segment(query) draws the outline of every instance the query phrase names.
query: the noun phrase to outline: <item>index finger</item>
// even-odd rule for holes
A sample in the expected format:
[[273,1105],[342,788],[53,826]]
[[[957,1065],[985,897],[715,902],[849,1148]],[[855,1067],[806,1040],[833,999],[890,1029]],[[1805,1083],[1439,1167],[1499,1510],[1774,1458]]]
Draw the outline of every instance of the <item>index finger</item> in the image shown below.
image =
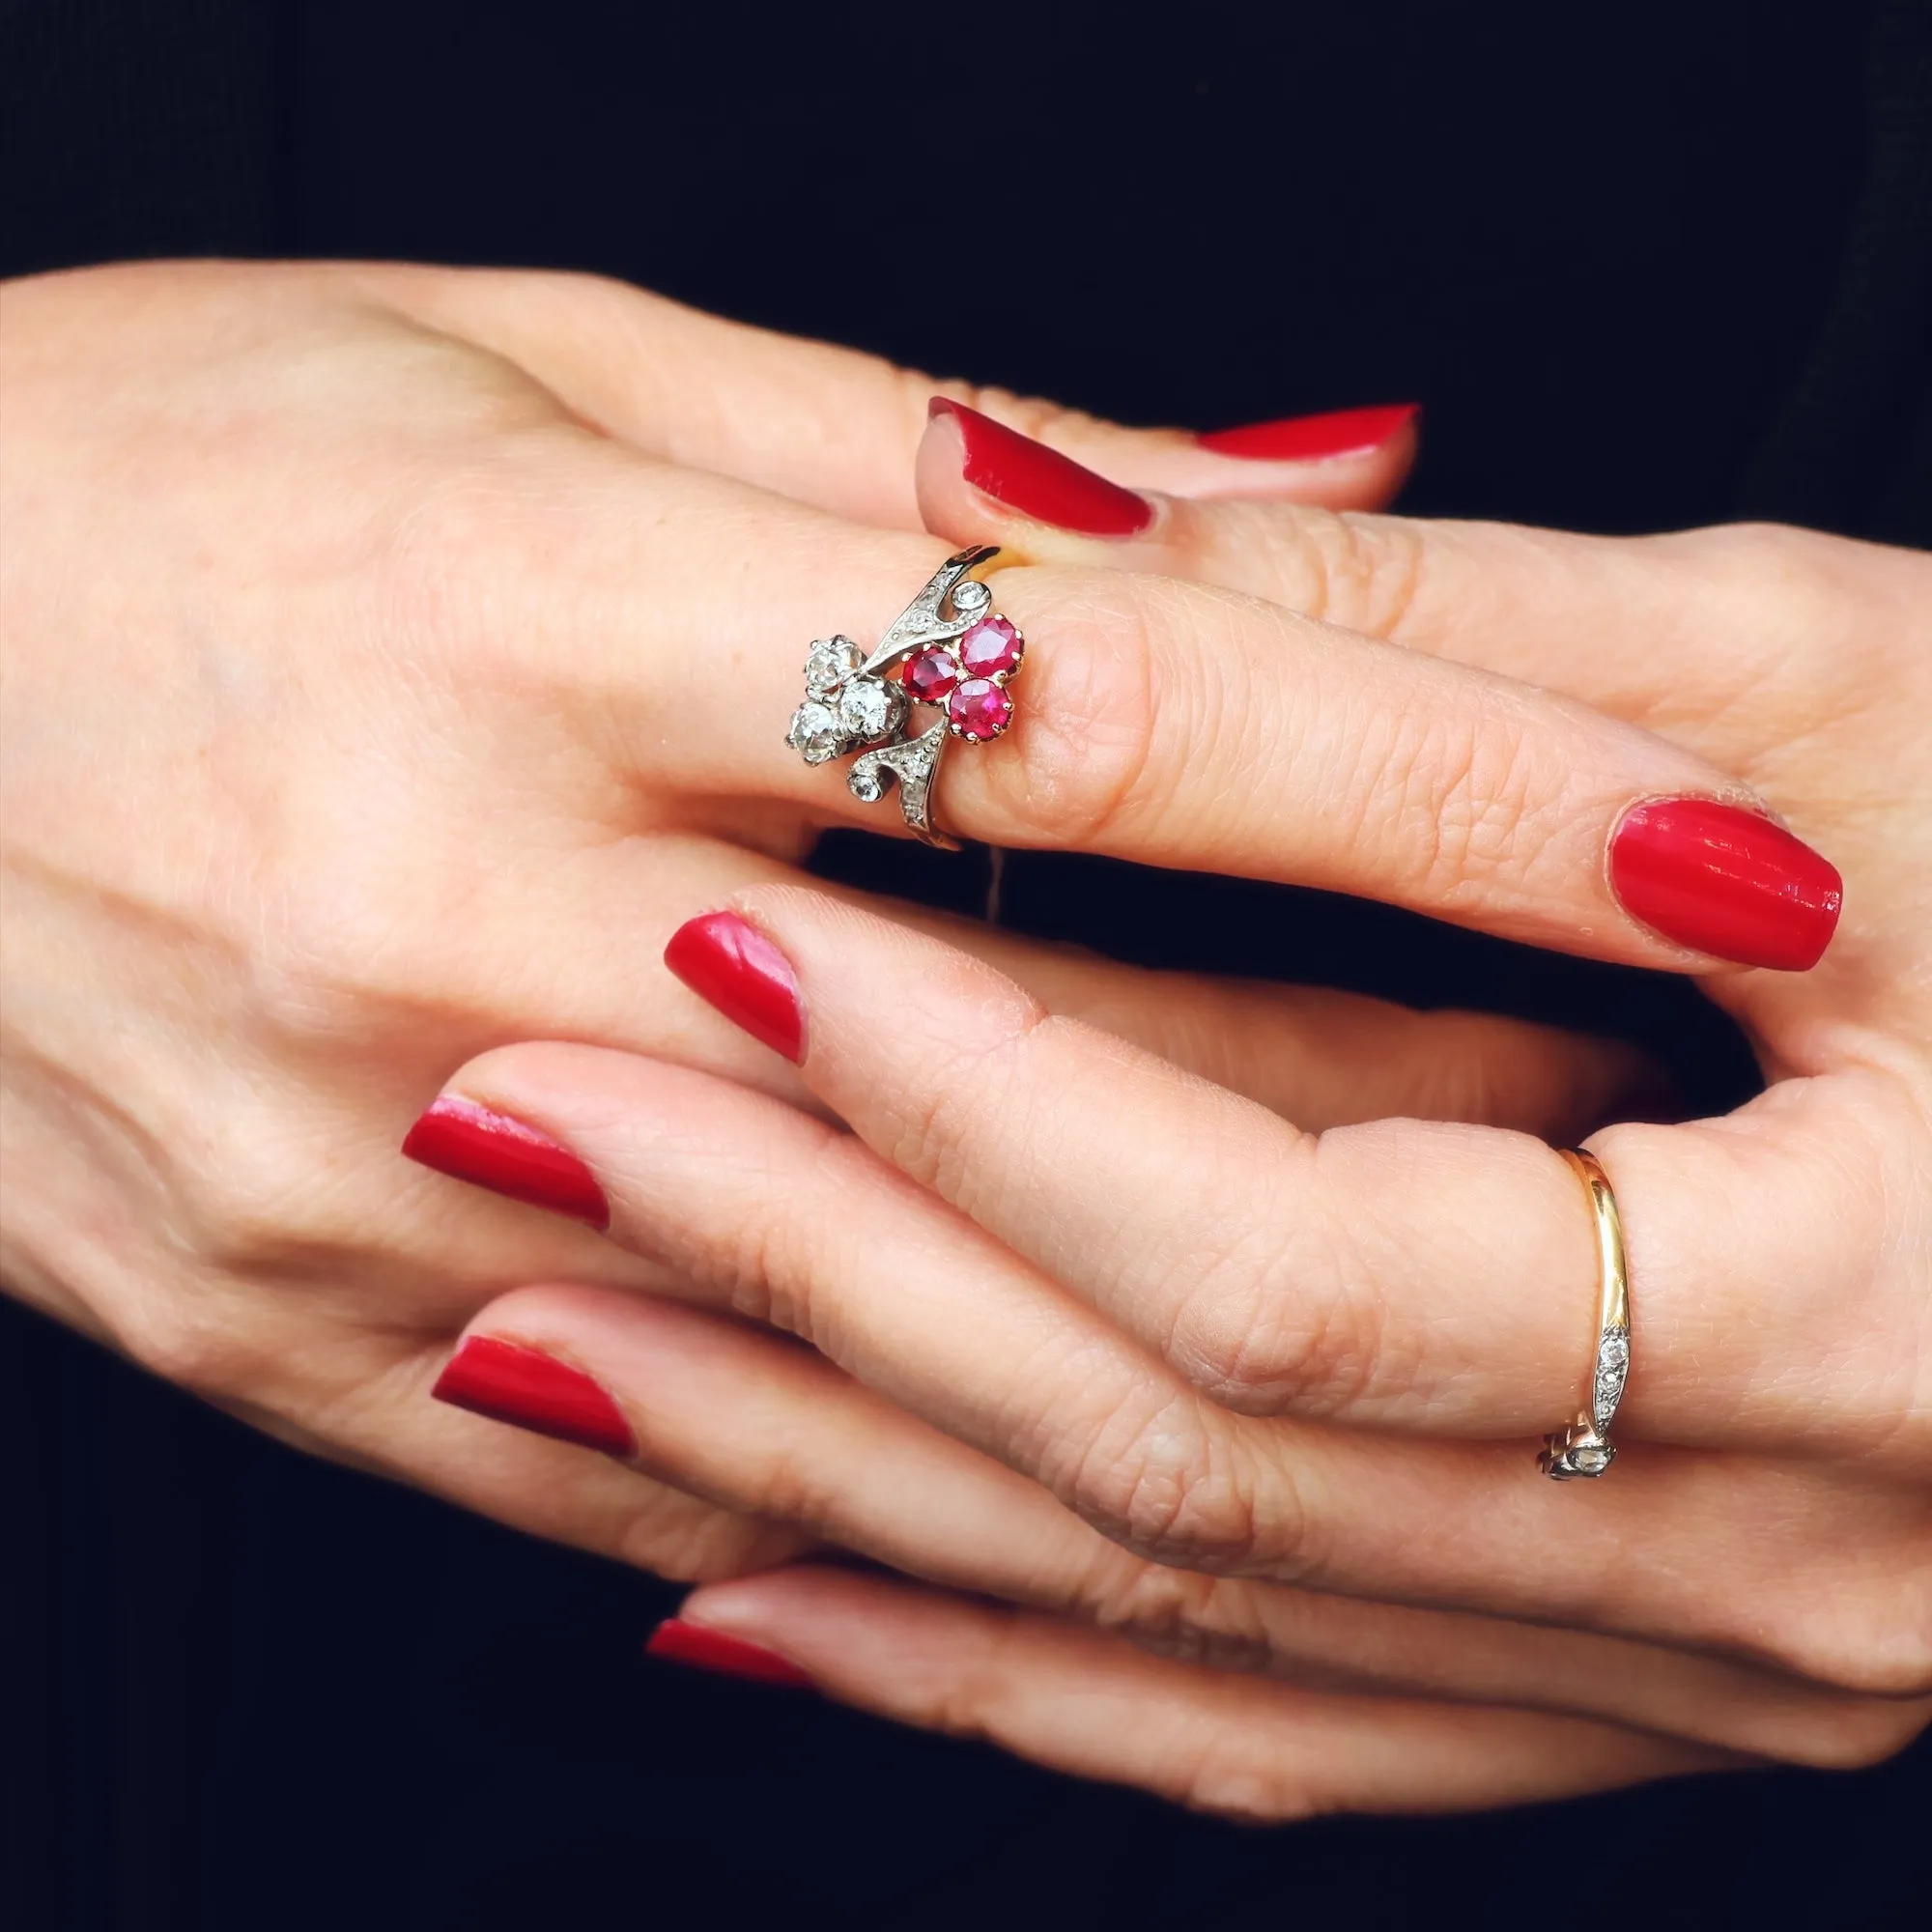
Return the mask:
[[1387,502],[1406,474],[1417,441],[1413,408],[1353,412],[1346,418],[1271,425],[1270,437],[1199,437],[1181,428],[1128,428],[1046,400],[958,381],[943,382],[872,355],[733,322],[605,276],[382,263],[351,270],[357,282],[415,318],[492,349],[519,364],[582,418],[651,455],[728,475],[881,527],[920,528],[913,468],[934,388],[1127,483],[1184,497],[1261,497],[1357,508]]
[[[1026,636],[1009,729],[987,745],[940,740],[939,823],[952,832],[1002,845],[1068,849],[1350,892],[1547,947],[1673,970],[1706,970],[1719,959],[1797,970],[1815,962],[1836,924],[1841,886],[1830,864],[1770,819],[1747,786],[1661,737],[1524,683],[1369,639],[1251,597],[1168,580],[1101,571],[1020,568],[992,574],[993,600]],[[806,764],[782,744],[811,638],[844,634],[868,652],[942,561],[930,540],[857,528],[726,480],[581,443],[554,455],[497,545],[494,621],[527,622],[541,667],[638,775],[686,795],[778,799],[828,819],[896,831],[897,810],[859,804],[831,766]],[[640,675],[638,638],[659,640]]]

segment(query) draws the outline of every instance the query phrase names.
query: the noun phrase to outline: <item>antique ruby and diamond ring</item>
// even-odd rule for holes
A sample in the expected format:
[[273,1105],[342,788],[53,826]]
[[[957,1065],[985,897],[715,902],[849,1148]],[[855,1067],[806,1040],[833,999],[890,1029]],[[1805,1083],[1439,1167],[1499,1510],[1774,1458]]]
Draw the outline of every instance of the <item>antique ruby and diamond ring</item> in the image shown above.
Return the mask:
[[[990,589],[968,573],[999,554],[996,546],[980,546],[957,553],[943,564],[869,654],[843,635],[813,642],[806,664],[806,697],[793,715],[786,742],[811,766],[858,750],[847,776],[848,789],[863,802],[877,803],[895,782],[906,826],[929,845],[955,847],[933,824],[931,793],[940,756],[950,737],[980,744],[1002,735],[1014,716],[1009,683],[1021,668],[1025,640],[1013,623],[993,611]],[[915,733],[909,723],[916,705],[937,708],[937,721]]]

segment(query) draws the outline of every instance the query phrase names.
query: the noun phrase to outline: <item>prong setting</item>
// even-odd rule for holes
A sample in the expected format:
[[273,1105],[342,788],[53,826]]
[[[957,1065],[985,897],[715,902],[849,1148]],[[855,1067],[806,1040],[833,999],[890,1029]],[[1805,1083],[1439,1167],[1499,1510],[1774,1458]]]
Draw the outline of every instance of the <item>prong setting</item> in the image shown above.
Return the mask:
[[[842,634],[813,641],[805,665],[806,696],[792,719],[786,741],[809,765],[817,765],[855,751],[861,753],[848,775],[848,789],[863,803],[876,803],[896,785],[907,827],[928,843],[951,845],[932,825],[930,801],[940,752],[951,737],[980,745],[1006,733],[1013,720],[1015,706],[1007,686],[1022,666],[1026,641],[1015,625],[993,610],[990,587],[966,573],[998,554],[993,547],[974,547],[948,559],[868,655]],[[942,714],[935,724],[917,729],[907,722],[916,706],[935,707]]]

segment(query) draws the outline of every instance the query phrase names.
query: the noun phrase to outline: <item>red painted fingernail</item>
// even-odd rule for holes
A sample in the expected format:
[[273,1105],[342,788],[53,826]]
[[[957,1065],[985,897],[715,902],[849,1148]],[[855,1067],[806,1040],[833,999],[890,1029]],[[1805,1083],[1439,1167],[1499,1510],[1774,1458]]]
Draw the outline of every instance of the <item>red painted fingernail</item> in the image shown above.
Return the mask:
[[1326,412],[1235,427],[1200,434],[1195,440],[1205,447],[1226,455],[1264,461],[1317,461],[1368,453],[1382,445],[1420,415],[1420,404],[1408,403]]
[[810,1677],[788,1660],[758,1645],[673,1617],[660,1625],[650,1637],[645,1650],[652,1657],[754,1682],[802,1689],[815,1688]]
[[952,417],[957,424],[964,447],[962,473],[968,483],[1024,517],[1079,533],[1110,537],[1132,536],[1146,529],[1153,520],[1153,507],[1142,497],[1111,482],[1057,451],[946,397],[931,398],[928,418]]
[[442,1095],[413,1123],[402,1146],[403,1154],[436,1171],[518,1200],[578,1218],[601,1230],[610,1225],[608,1199],[588,1167],[565,1148],[514,1119],[454,1095]]
[[1837,925],[1843,895],[1840,874],[1827,860],[1763,815],[1712,801],[1692,798],[1644,803],[1626,812],[1610,840],[1610,875],[1617,897],[1632,915],[1674,942],[1737,963],[1792,971],[1807,970],[1821,957]]
[[796,1064],[804,1060],[804,1017],[798,982],[789,962],[772,942],[743,919],[730,912],[715,912],[689,921],[673,934],[665,951],[665,962],[676,977],[731,1021]]
[[469,1337],[462,1345],[432,1389],[435,1399],[497,1421],[626,1459],[637,1453],[634,1434],[609,1394],[590,1377],[539,1350],[489,1337]]

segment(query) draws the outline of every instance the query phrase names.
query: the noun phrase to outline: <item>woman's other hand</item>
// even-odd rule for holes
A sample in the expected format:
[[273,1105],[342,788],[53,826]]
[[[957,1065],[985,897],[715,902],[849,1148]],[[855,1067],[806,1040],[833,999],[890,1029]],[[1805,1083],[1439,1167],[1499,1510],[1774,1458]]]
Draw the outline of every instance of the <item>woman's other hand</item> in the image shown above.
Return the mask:
[[[568,1359],[634,1419],[638,1465],[749,1508],[777,1495],[832,1540],[1011,1612],[872,1577],[781,1574],[697,1594],[686,1617],[780,1652],[838,1694],[921,1721],[988,1732],[1047,1760],[1256,1814],[1501,1802],[1743,1757],[1864,1763],[1915,1736],[1932,1702],[1932,1013],[1924,963],[1932,915],[1932,564],[1919,555],[1788,531],[1745,528],[1625,543],[1235,506],[1164,506],[1151,527],[1227,590],[1115,580],[1128,617],[1122,690],[1191,694],[1177,635],[1231,634],[1247,699],[1263,637],[1293,661],[1261,719],[1206,734],[1157,817],[1114,813],[1115,837],[1236,832],[1244,868],[1404,898],[1493,929],[1692,972],[1757,1042],[1769,1087],[1729,1118],[1597,1133],[1630,1238],[1634,1354],[1615,1467],[1602,1483],[1555,1486],[1535,1473],[1534,1438],[1575,1414],[1597,1331],[1596,1250],[1577,1179],[1536,1136],[1403,1118],[1313,1131],[1058,1014],[980,959],[807,892],[748,892],[674,942],[689,978],[724,1010],[743,1006],[747,971],[796,1004],[788,1041],[816,1097],[850,1132],[697,1074],[581,1047],[530,1044],[473,1062],[451,1085],[567,1147],[610,1197],[616,1239],[679,1270],[707,1307],[803,1336],[816,1358],[702,1313],[574,1289],[529,1288],[471,1328]],[[1579,731],[1644,724],[1749,787],[1791,830],[1705,785],[1607,784],[1611,739],[1547,763],[1554,719],[1497,705],[1519,727],[1488,744],[1466,711],[1347,703],[1322,671],[1375,631],[1395,640],[1377,668],[1540,675]],[[1054,604],[1100,556],[1086,538],[1000,582],[1048,666]],[[991,753],[952,779],[967,806],[1004,781]],[[1188,1675],[1174,1660],[1203,1659],[1268,1681]],[[1058,538],[1002,529],[1040,560]]]

